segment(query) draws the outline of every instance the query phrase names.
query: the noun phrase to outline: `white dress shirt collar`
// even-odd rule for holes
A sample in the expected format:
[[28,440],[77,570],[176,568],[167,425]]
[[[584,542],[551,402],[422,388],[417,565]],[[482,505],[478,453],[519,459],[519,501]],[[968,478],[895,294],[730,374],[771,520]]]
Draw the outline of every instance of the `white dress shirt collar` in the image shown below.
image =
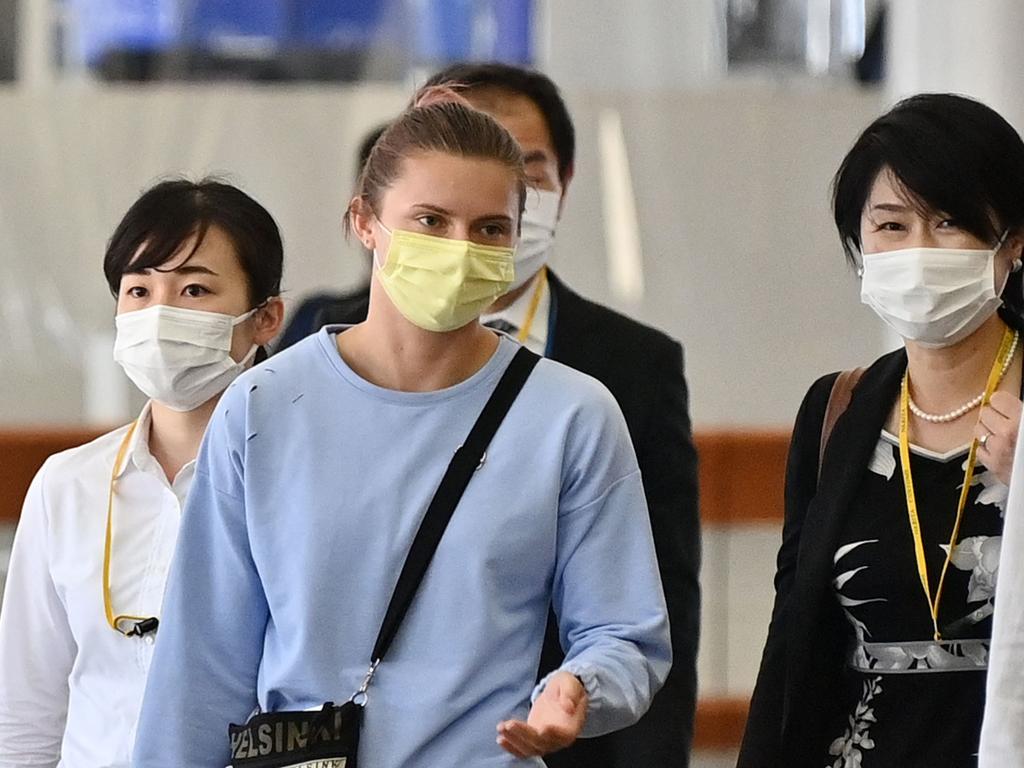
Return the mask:
[[139,471],[154,475],[174,491],[183,505],[194,473],[195,459],[185,463],[174,479],[168,478],[150,450],[149,439],[152,422],[152,400],[147,402],[137,418],[135,429],[129,442],[126,454],[130,460],[123,461],[116,477],[121,478],[130,464]]
[[481,321],[485,324],[498,320],[505,321],[519,330],[525,325],[534,294],[539,286],[541,293],[536,312],[527,338],[524,343],[530,350],[543,356],[547,347],[550,313],[550,286],[546,278],[542,283],[539,279],[540,271],[527,285],[526,290],[510,305],[500,312],[482,316]]

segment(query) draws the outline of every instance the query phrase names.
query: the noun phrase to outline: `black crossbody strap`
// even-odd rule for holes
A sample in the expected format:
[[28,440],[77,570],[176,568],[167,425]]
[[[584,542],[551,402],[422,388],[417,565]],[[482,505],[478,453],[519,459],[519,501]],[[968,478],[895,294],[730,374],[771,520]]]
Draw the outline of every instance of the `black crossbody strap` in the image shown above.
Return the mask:
[[464,443],[456,452],[427,510],[413,541],[392,596],[372,653],[372,660],[378,663],[388,650],[409,608],[447,526],[474,473],[480,465],[489,444],[540,358],[524,347],[520,347],[480,414]]

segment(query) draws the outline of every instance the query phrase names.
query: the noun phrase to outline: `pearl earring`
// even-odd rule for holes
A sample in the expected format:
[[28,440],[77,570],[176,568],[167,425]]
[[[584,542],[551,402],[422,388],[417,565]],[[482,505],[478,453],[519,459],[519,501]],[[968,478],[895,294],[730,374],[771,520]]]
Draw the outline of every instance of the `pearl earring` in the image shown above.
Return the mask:
[[1024,262],[1019,258],[1014,259],[1011,265],[1011,272],[1015,273],[1021,270],[1024,266]]

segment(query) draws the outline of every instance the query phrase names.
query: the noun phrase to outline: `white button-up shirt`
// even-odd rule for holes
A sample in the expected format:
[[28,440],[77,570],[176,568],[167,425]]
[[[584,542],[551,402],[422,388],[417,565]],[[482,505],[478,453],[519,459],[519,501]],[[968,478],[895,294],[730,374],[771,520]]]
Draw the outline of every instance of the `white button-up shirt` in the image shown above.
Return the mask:
[[[546,279],[541,287],[542,291],[528,336],[524,343],[527,348],[539,355],[544,356],[547,346],[550,315],[550,284]],[[500,312],[484,315],[480,321],[485,324],[497,320],[505,321],[520,330],[525,324],[531,303],[538,286],[538,276],[534,275],[528,290],[524,291],[512,304]]]
[[[50,457],[36,475],[25,500],[14,543],[0,617],[0,768],[52,767],[95,768],[128,768],[153,645],[152,637],[127,637],[113,630],[105,619],[102,584],[106,517],[114,460],[129,427],[122,427],[87,444]],[[149,449],[150,408],[146,406],[131,440],[116,487],[113,506],[113,541],[110,573],[113,614],[159,617],[166,577],[174,549],[181,512],[195,469],[190,462],[170,484]]]

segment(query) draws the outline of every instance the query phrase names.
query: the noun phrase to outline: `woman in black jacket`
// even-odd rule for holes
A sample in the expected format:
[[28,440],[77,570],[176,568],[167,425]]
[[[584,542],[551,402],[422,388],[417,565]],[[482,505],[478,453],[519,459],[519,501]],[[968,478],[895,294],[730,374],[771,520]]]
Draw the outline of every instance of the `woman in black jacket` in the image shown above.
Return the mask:
[[833,183],[834,216],[847,257],[860,269],[862,298],[904,341],[904,347],[879,359],[861,374],[824,376],[811,387],[797,416],[787,467],[785,524],[775,580],[776,600],[738,765],[742,768],[803,767],[851,768],[976,765],[1003,513],[1021,410],[1021,254],[1024,247],[1024,142],[1009,124],[985,105],[960,96],[933,94],[908,98],[868,127],[845,158]]

